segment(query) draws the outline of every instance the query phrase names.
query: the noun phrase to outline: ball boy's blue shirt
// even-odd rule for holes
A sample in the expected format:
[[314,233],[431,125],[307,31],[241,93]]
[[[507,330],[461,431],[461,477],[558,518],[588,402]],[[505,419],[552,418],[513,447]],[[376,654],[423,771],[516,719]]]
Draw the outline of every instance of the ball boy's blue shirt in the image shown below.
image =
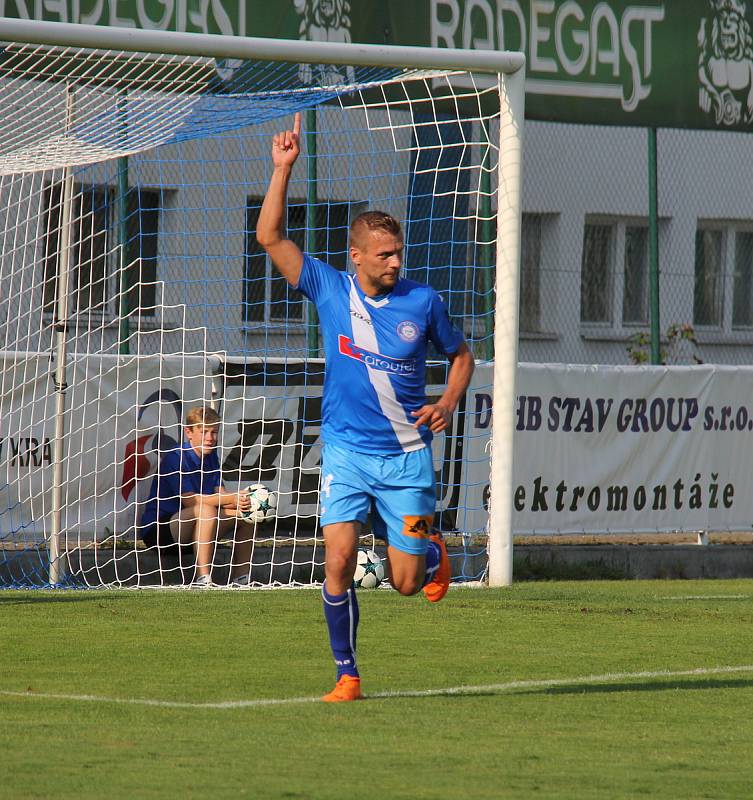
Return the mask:
[[389,294],[374,299],[365,295],[354,275],[338,271],[330,265],[305,254],[297,289],[314,302],[318,309],[326,359],[326,368],[322,410],[322,438],[325,443],[337,444],[355,451],[388,455],[420,449],[430,444],[432,434],[426,426],[416,431],[411,413],[426,404],[426,355],[429,340],[441,352],[448,355],[458,351],[464,336],[450,322],[445,305],[436,291],[427,285],[401,278]]
[[181,495],[185,493],[206,494],[214,494],[222,485],[221,471],[216,450],[202,457],[193,448],[188,441],[165,453],[162,459],[157,473],[153,478],[148,499],[141,518],[141,527],[145,528],[154,523],[169,518],[181,509]]

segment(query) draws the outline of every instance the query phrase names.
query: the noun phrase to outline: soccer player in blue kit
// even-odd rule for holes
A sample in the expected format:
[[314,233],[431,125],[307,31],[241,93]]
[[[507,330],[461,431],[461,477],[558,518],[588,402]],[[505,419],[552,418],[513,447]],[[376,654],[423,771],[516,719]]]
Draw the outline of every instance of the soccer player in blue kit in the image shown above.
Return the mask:
[[[287,282],[315,303],[319,312],[326,360],[322,413],[322,473],[320,489],[320,519],[325,541],[324,611],[337,672],[336,687],[321,699],[332,703],[360,699],[360,678],[356,661],[356,636],[359,614],[353,579],[360,531],[371,510],[375,536],[387,540],[390,583],[402,595],[413,595],[422,589],[429,601],[438,602],[446,593],[451,577],[448,557],[441,534],[432,530],[436,498],[430,443],[433,435],[446,429],[457,404],[469,385],[475,362],[462,334],[450,322],[443,301],[431,287],[400,277],[404,245],[400,224],[389,214],[368,210],[351,223],[349,251],[356,275],[345,273],[303,252],[285,234],[284,222],[289,180],[300,151],[301,114],[296,113],[293,128],[273,136],[272,151],[273,172],[257,223],[257,239]],[[430,340],[450,361],[446,390],[436,403],[428,403],[425,391],[426,350]]]

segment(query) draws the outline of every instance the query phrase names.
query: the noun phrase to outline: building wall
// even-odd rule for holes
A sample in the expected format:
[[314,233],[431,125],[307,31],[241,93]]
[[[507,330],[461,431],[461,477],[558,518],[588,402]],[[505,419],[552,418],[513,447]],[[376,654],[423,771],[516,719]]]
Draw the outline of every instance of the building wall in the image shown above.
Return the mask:
[[[269,150],[272,133],[291,120],[283,120],[225,133],[214,138],[184,141],[129,158],[130,184],[163,191],[159,222],[158,286],[159,314],[131,326],[130,350],[137,353],[222,352],[235,356],[303,357],[308,351],[305,325],[245,324],[243,310],[247,199],[263,197],[270,172]],[[647,130],[529,122],[524,133],[523,213],[541,215],[539,295],[540,321],[538,330],[521,333],[519,358],[531,362],[628,363],[629,337],[649,327],[621,322],[625,285],[623,240],[617,234],[610,276],[611,323],[581,322],[581,272],[586,221],[644,225],[648,215]],[[722,318],[717,326],[694,325],[699,344],[693,352],[706,362],[747,363],[753,356],[753,327],[732,324],[735,260],[735,233],[753,226],[753,163],[745,156],[747,140],[742,134],[666,130],[658,132],[661,296],[661,327],[694,322],[695,245],[699,220],[716,224],[724,233],[725,273],[722,280]],[[392,115],[392,130],[373,108],[347,111],[327,107],[318,111],[317,189],[320,202],[367,201],[406,220],[410,212],[414,131],[405,115]],[[15,201],[3,203],[3,282],[9,289],[0,307],[0,340],[4,349],[48,349],[52,342],[51,319],[40,312],[44,250],[40,208],[41,177],[26,177],[20,188],[4,179],[0,192]],[[69,331],[71,352],[118,350],[119,329],[112,313],[94,324],[83,320]],[[115,186],[116,164],[110,162],[76,172],[77,182]],[[307,189],[305,152],[291,181],[290,200],[305,201]],[[435,179],[437,197],[447,193],[455,174],[449,169],[444,178]],[[682,361],[693,356],[688,349],[670,354]],[[480,202],[471,185],[470,214]],[[483,326],[465,326],[469,336],[481,334]],[[113,237],[110,268],[118,262]]]

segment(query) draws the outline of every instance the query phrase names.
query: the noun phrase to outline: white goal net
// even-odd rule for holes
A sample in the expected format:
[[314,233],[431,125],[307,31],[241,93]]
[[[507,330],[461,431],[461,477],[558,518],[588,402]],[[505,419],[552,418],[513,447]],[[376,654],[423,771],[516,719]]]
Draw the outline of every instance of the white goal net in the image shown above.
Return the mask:
[[[500,254],[517,263],[519,152],[512,154],[509,183],[500,178],[501,141],[520,142],[505,102],[506,82],[497,74],[446,68],[328,63],[326,46],[317,59],[259,60],[74,46],[50,37],[43,45],[14,39],[3,20],[0,76],[0,586],[125,586],[186,585],[192,579],[192,548],[144,545],[138,527],[158,459],[182,441],[186,412],[199,405],[216,409],[222,420],[217,454],[228,490],[259,482],[276,494],[277,512],[255,527],[247,573],[253,586],[308,584],[320,580],[324,549],[318,524],[319,442],[323,364],[316,311],[277,275],[253,235],[270,172],[270,137],[303,112],[302,154],[290,185],[287,232],[303,249],[345,270],[351,217],[370,208],[389,212],[405,223],[405,275],[438,289],[479,362],[474,382],[448,433],[433,443],[438,485],[436,522],[450,542],[456,580],[477,580],[486,572],[489,517],[489,448],[495,335],[508,337],[506,362],[514,361],[517,317],[514,266],[507,271],[507,319],[494,321]],[[213,548],[213,581],[226,585],[233,543],[220,537]],[[428,366],[428,393],[442,391],[447,365],[439,358]],[[507,249],[497,246],[506,224],[511,243]],[[192,35],[176,35],[163,41],[182,44]]]

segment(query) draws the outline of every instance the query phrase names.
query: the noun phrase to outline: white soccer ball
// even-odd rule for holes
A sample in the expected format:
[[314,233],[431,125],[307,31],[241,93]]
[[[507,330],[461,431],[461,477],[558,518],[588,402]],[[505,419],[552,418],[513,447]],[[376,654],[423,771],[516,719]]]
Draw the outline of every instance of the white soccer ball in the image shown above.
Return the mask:
[[357,561],[354,576],[354,583],[357,588],[375,588],[379,586],[385,578],[385,569],[384,564],[378,554],[372,550],[364,549],[359,549],[357,555]]
[[243,514],[244,519],[258,524],[272,520],[276,516],[277,498],[276,494],[263,484],[254,484],[243,489],[250,499],[251,505],[249,510]]

